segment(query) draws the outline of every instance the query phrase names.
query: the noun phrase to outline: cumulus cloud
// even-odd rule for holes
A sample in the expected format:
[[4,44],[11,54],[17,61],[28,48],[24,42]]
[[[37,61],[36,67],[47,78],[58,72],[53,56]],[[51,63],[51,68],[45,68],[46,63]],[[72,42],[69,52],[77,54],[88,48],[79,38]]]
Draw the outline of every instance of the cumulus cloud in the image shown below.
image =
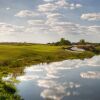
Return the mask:
[[47,13],[47,18],[49,19],[54,18],[58,19],[56,18],[61,18],[63,15],[59,13]]
[[53,17],[55,16],[50,16],[46,18],[48,18],[46,22],[47,25],[50,26],[51,26],[51,30],[57,33],[64,34],[74,34],[72,35],[81,34],[85,34],[83,35],[88,34],[97,34],[95,33],[99,34],[100,28],[100,26],[96,25],[92,26],[83,26],[79,24],[65,21],[63,21],[63,16],[59,15],[57,16]]
[[[38,10],[42,12],[50,12],[61,9],[71,9],[71,10],[82,7],[82,5],[81,4],[77,4],[71,3],[71,4],[68,2],[64,0],[59,0],[52,3],[53,2],[51,2],[43,4],[38,6]],[[47,0],[45,0],[47,1],[49,1]],[[49,0],[50,1],[52,0]]]
[[19,12],[14,16],[21,17],[23,18],[24,17],[32,17],[40,15],[39,14],[39,13],[28,10],[23,10]]
[[70,3],[64,0],[56,0],[52,2],[51,2],[47,0],[48,2],[44,4],[38,6],[38,11],[40,11],[42,13],[46,16],[45,20],[45,24],[43,25],[46,25],[48,28],[48,32],[54,32],[61,36],[63,35],[64,36],[68,34],[72,34],[73,35],[80,34],[78,35],[83,34],[87,34],[91,33],[92,34],[93,32],[97,33],[100,31],[98,31],[96,26],[94,29],[94,31],[92,31],[91,32],[90,27],[94,27],[92,26],[82,26],[82,25],[71,22],[66,21],[64,20],[66,16],[58,11],[60,9],[74,9],[82,7],[82,6],[83,5],[79,4]]
[[55,4],[51,3],[47,3],[47,4],[40,5],[38,6],[38,10],[42,12],[48,12],[53,11],[57,9],[57,5],[56,7]]
[[[17,28],[13,30],[13,28],[9,28],[8,30],[10,30],[7,32],[13,31],[17,31],[19,30],[25,33],[38,33],[38,34],[42,32],[42,33],[46,34],[44,33],[48,34],[48,37],[51,36],[51,37],[55,35],[56,35],[55,39],[54,40],[54,41],[61,37],[69,35],[78,35],[83,34],[81,35],[92,34],[97,33],[99,36],[100,26],[96,25],[91,26],[87,26],[71,22],[67,20],[66,15],[63,11],[66,12],[69,10],[72,10],[77,9],[82,7],[82,5],[78,3],[69,3],[68,1],[64,0],[42,0],[44,1],[43,4],[39,4],[36,9],[32,10],[34,11],[28,10],[22,10],[18,12],[15,16],[18,17],[23,18],[27,18],[25,17],[29,18],[26,22],[28,23],[26,23],[24,28]],[[100,17],[96,17],[96,19],[98,18]],[[83,14],[81,17],[83,16],[84,18]],[[54,35],[50,35],[52,34],[54,34]],[[3,29],[2,27],[1,30]],[[8,7],[7,9],[9,9]]]
[[58,19],[62,16],[59,14],[51,14],[50,16],[50,13],[47,17],[47,18],[46,22],[45,20],[36,19],[38,20],[28,20],[27,23],[28,23],[27,26],[19,26],[6,23],[0,23],[0,35],[15,33],[15,32],[18,33],[41,33],[41,32],[45,34],[54,33],[58,35],[64,35],[66,36],[68,34],[76,35],[85,34],[99,34],[100,30],[100,26],[81,26],[81,25],[70,22],[66,22],[65,20],[65,22]]
[[1,21],[0,26],[0,35],[5,35],[6,34],[10,35],[16,33],[20,33],[18,34],[23,33],[40,33],[42,31],[44,34],[48,29],[49,27],[43,24],[46,23],[42,20],[28,20],[27,23],[28,23],[27,26],[19,26],[7,23],[2,23]]
[[50,13],[47,17],[47,20],[45,24],[51,27],[50,30],[51,31],[55,32],[59,34],[66,34],[64,35],[69,34],[74,34],[72,35],[81,34],[95,34],[95,33],[99,34],[100,28],[100,26],[83,26],[79,24],[74,23],[61,20],[63,19],[63,16],[60,14],[51,14],[50,16]]
[[100,26],[83,26],[79,24],[71,22],[64,20],[65,19],[66,19],[65,13],[64,15],[62,12],[59,12],[59,9],[74,9],[82,7],[82,5],[77,3],[77,4],[66,2],[68,1],[62,0],[44,0],[45,2],[44,4],[40,5],[38,5],[38,7],[35,11],[23,10],[17,13],[15,16],[20,17],[32,17],[36,16],[34,17],[41,15],[39,14],[40,12],[43,16],[44,14],[43,18],[41,18],[30,20],[27,21],[28,25],[25,29],[24,32],[37,33],[41,32],[42,31],[44,33],[55,33],[59,36],[57,37],[66,36],[68,34],[75,35],[86,34],[84,35],[88,34],[92,34],[96,33],[98,34],[100,30]]
[[73,33],[77,34],[78,33],[77,30],[79,30],[80,26],[76,24],[69,22],[51,22],[49,25],[53,28],[51,30],[56,32],[60,34],[75,34]]
[[71,4],[68,2],[64,0],[60,0],[54,3],[59,7],[66,8],[68,9],[68,8],[72,10],[78,8],[82,7],[82,5],[81,4],[77,4],[71,3]]
[[53,32],[59,33],[61,34],[72,33],[70,34],[77,33],[76,31],[80,29],[80,25],[69,22],[63,21],[64,15],[63,15],[59,13],[47,13],[46,16],[47,14],[47,19],[45,24],[49,26],[51,28],[49,30]]
[[6,23],[0,23],[0,34],[8,34],[16,32],[23,32],[24,30],[23,31],[24,27],[25,26],[18,26]]
[[58,34],[58,35],[62,35],[64,36],[68,34],[76,35],[77,33],[78,35],[82,34],[86,35],[87,34],[92,34],[97,33],[98,35],[99,31],[99,28],[100,26],[83,26],[79,24],[71,22],[65,21],[64,18],[65,20],[65,15],[60,12],[59,13],[59,9],[72,9],[70,10],[82,7],[82,5],[77,3],[77,4],[66,2],[68,1],[62,0],[53,0],[53,2],[50,1],[52,0],[46,0],[46,3],[43,4],[38,6],[38,11],[39,11],[45,15],[46,17],[44,26],[45,25],[47,25],[48,29],[48,32],[54,32]]
[[100,20],[100,13],[86,13],[88,14],[83,14],[81,15],[81,19],[90,21],[94,21],[98,20],[96,21]]

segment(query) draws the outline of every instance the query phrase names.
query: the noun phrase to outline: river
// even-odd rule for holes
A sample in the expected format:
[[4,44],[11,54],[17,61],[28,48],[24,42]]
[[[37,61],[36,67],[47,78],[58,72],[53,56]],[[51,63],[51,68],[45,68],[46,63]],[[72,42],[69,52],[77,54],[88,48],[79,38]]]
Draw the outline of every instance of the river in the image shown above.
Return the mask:
[[20,81],[20,83],[16,84],[16,88],[18,89],[19,93],[23,98],[25,100],[100,100],[100,56],[94,56],[93,58],[81,60],[80,59],[76,60],[67,60],[59,62],[54,62],[49,64],[45,63],[31,66],[24,69],[24,75],[20,76],[16,77],[18,78],[16,79]]

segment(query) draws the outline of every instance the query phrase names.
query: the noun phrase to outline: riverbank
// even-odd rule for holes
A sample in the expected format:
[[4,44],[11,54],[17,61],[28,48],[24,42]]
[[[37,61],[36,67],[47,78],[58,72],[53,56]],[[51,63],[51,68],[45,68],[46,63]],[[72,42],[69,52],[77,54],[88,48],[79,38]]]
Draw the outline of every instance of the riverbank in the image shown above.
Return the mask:
[[[0,79],[1,79],[3,75],[4,76],[9,75],[7,74],[12,73],[16,76],[15,77],[20,74],[24,72],[23,71],[24,66],[28,66],[40,63],[46,62],[48,63],[58,61],[69,59],[79,59],[90,58],[94,56],[94,55],[98,55],[94,52],[90,51],[86,51],[86,50],[82,52],[72,52],[68,50],[62,49],[64,48],[68,48],[71,46],[53,46],[41,44],[0,44]],[[10,97],[14,98],[14,96],[15,92],[9,94],[9,92],[7,91],[5,91],[4,86],[1,85],[6,83],[2,83],[2,80],[0,83],[0,86],[2,90],[0,93],[0,98],[2,100],[1,97],[5,97],[4,96],[2,93],[6,94],[9,96],[6,98],[12,98]],[[13,86],[12,88],[9,89],[13,90]],[[95,47],[98,48],[100,47]],[[6,92],[1,92],[4,91]],[[2,99],[5,100],[7,99]]]
[[[14,71],[11,69],[17,70],[15,71],[19,71],[16,69],[22,69],[21,67],[27,66],[40,63],[46,62],[48,63],[58,61],[69,59],[79,59],[90,58],[94,56],[94,55],[98,55],[96,53],[92,51],[86,50],[82,52],[70,52],[72,51],[68,50],[67,49],[68,48],[72,46],[54,46],[39,44],[28,44],[24,43],[26,44],[0,44],[0,74],[8,74],[9,72],[9,68],[11,73],[12,72]],[[100,47],[99,46],[94,48],[96,48],[96,49],[100,50]],[[63,49],[66,48],[66,49],[67,50]]]

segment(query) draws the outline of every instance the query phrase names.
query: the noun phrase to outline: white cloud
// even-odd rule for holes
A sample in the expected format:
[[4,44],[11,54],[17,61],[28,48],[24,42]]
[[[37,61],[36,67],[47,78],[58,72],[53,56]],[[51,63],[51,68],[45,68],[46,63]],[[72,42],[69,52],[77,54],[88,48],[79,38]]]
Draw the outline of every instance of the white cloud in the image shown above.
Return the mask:
[[31,17],[38,16],[40,14],[38,13],[33,11],[27,10],[23,10],[19,12],[14,16],[21,17]]
[[54,0],[43,0],[46,2],[52,2],[56,0]]
[[49,13],[45,14],[47,15],[47,20],[45,24],[51,27],[50,28],[49,30],[53,32],[55,32],[59,34],[66,34],[64,35],[69,34],[74,34],[72,35],[81,34],[85,34],[83,35],[88,34],[98,34],[99,35],[100,30],[100,26],[95,26],[97,25],[93,26],[83,26],[79,24],[74,23],[66,21],[63,21],[64,17],[62,14],[56,13]]
[[41,33],[42,32],[44,34],[49,32],[48,29],[49,31],[49,26],[45,25],[45,20],[41,20],[43,19],[39,20],[29,20],[27,21],[28,25],[25,30],[25,32],[26,32],[30,33],[28,32],[35,33]]
[[64,0],[59,0],[57,1],[56,1],[52,3],[53,2],[43,4],[38,6],[38,10],[42,12],[46,12],[44,13],[49,12],[50,12],[61,9],[71,9],[71,10],[82,7],[82,5],[81,4],[77,4],[71,3],[71,4],[68,2]]
[[53,18],[57,18],[55,19],[60,18],[63,16],[63,15],[59,13],[47,13],[47,17],[48,19]]
[[28,23],[27,26],[18,26],[6,23],[0,23],[0,34],[3,34],[1,35],[6,34],[14,33],[16,32],[21,33],[25,32],[23,33],[41,33],[41,32],[45,34],[45,33],[49,34],[51,33],[55,34],[54,33],[58,35],[64,35],[62,36],[66,35],[65,36],[68,34],[76,35],[79,34],[77,35],[84,34],[97,34],[99,35],[100,30],[100,26],[81,26],[81,25],[70,22],[59,20],[59,17],[62,15],[55,13],[57,14],[49,14],[47,17],[47,21],[45,22],[46,21],[41,19],[34,20],[36,19],[32,20],[28,20],[27,23]]
[[[17,12],[15,16],[17,17],[13,17],[12,14],[16,12],[14,9],[8,15],[6,20],[4,21],[11,22],[11,18],[9,20],[9,16],[10,18],[12,16],[12,17],[16,20],[12,23],[16,23],[15,27],[17,24],[21,24],[25,26],[23,30],[23,28],[13,28],[9,27],[3,28],[0,29],[1,33],[0,34],[10,33],[10,32],[12,33],[16,31],[20,30],[20,33],[24,32],[23,33],[23,37],[25,37],[24,34],[28,33],[26,37],[31,34],[32,37],[34,33],[36,33],[41,34],[41,30],[43,34],[47,33],[48,35],[48,41],[57,41],[59,38],[64,37],[66,38],[67,37],[73,41],[77,40],[75,39],[85,38],[88,40],[95,41],[99,41],[100,33],[99,35],[100,29],[99,22],[97,25],[93,25],[93,23],[87,22],[87,25],[84,24],[86,23],[81,23],[82,20],[79,19],[79,21],[78,21],[78,17],[74,18],[74,15],[79,15],[80,11],[75,9],[79,9],[83,6],[81,3],[77,2],[78,3],[68,0],[42,0],[42,1],[37,3],[40,5],[35,5],[33,8],[33,10],[24,9],[22,8],[24,7],[20,8],[24,10],[22,10]],[[96,12],[92,13],[83,13],[81,17],[82,19],[86,20],[95,20],[99,21],[100,19],[100,13],[95,13]],[[3,10],[6,10],[4,14],[5,18],[6,17],[5,15],[7,10],[11,10],[10,6],[6,6]],[[24,20],[18,19],[16,19],[18,17],[25,18]],[[73,23],[77,21],[80,23],[82,24]],[[71,22],[70,23],[71,18],[74,22]],[[4,19],[1,15],[1,20]],[[44,38],[47,35],[43,35]],[[49,37],[53,38],[53,40],[49,38]],[[77,36],[74,35],[77,35],[75,34],[79,35],[79,37]],[[71,13],[71,10],[75,10],[73,11]],[[92,38],[90,40],[89,36]],[[88,35],[90,36],[86,35],[86,34],[90,34]],[[94,34],[95,35],[90,35],[92,34]],[[16,35],[19,36],[20,38],[20,35]],[[1,40],[4,39],[3,37]],[[74,36],[76,37],[74,39]],[[96,38],[97,36],[98,40]],[[2,13],[2,8],[1,11]],[[34,39],[33,40],[35,43]],[[90,23],[90,27],[89,25]],[[91,25],[92,23],[92,27]],[[83,35],[80,35],[81,34]],[[27,41],[27,38],[26,39]]]
[[8,7],[7,6],[6,10],[10,10],[12,8]]
[[30,26],[26,28],[27,32],[30,31],[28,32],[32,31],[30,32],[37,32],[35,31],[41,32],[41,29],[43,33],[47,32],[46,33],[52,32],[59,35],[59,34],[61,35],[65,35],[69,34],[76,35],[85,34],[83,35],[88,34],[99,34],[100,30],[100,26],[81,26],[81,25],[70,22],[64,21],[59,20],[59,13],[58,15],[56,14],[51,14],[50,16],[50,13],[47,17],[47,21],[46,22],[43,20],[29,20],[28,23]]
[[81,15],[81,19],[91,21],[100,20],[100,13],[86,13],[88,14],[83,14]]
[[[60,36],[60,38],[62,33],[62,35],[65,34],[63,35],[70,34],[83,34],[82,30],[80,25],[69,22],[63,20],[65,16],[60,11],[59,13],[59,9],[74,9],[82,7],[82,6],[83,5],[79,4],[70,3],[64,0],[43,0],[46,2],[43,4],[38,6],[38,7],[35,11],[35,12],[27,10],[23,10],[17,13],[15,16],[20,17],[31,17],[38,16],[40,12],[43,15],[45,16],[42,16],[46,18],[41,19],[41,18],[30,20],[27,21],[28,25],[25,30],[25,32],[34,33],[38,33],[42,31],[42,33],[55,33],[59,36],[58,37]],[[57,12],[54,12],[55,11]]]
[[72,33],[79,34],[77,33],[81,34],[82,30],[82,26],[81,26],[78,24],[73,23],[71,22],[63,21],[64,15],[59,13],[46,13],[47,17],[47,19],[45,24],[49,26],[51,28],[49,30],[53,32],[55,32],[61,34],[74,34]]
[[89,26],[88,29],[90,32],[99,33],[100,31],[100,26],[95,26],[97,25],[93,26]]
[[[97,33],[98,34],[100,30],[100,26],[97,25],[89,26],[82,25],[68,21],[67,17],[66,19],[67,11],[68,10],[76,9],[82,7],[82,5],[78,3],[69,3],[68,1],[64,0],[42,0],[45,2],[43,2],[44,4],[39,5],[37,9],[34,9],[34,11],[26,10],[22,10],[18,12],[15,16],[20,17],[26,17],[31,19],[32,20],[27,20],[25,21],[29,24],[26,24],[24,28],[11,28],[7,29],[9,30],[8,32],[10,33],[12,31],[16,31],[20,30],[20,34],[21,32],[21,31],[25,33],[36,33],[40,34],[41,32],[45,34],[45,33],[48,34],[48,38],[50,35],[51,37],[55,35],[56,36],[54,40],[56,40],[61,37],[65,36],[66,37],[68,35],[76,35],[76,34],[78,35],[83,34],[81,35],[86,34],[84,35],[89,34],[93,34]],[[1,30],[5,31],[4,30],[2,27],[0,30]],[[33,19],[33,20],[30,18],[31,16]],[[55,34],[53,35],[50,34]],[[40,15],[41,14],[43,15]]]
[[79,8],[83,6],[80,4],[76,4],[67,2],[64,0],[59,0],[59,1],[55,3],[58,7],[60,7],[70,9],[72,10],[78,8]]
[[78,24],[70,22],[64,21],[62,20],[63,18],[64,17],[59,14],[52,14],[50,15],[51,14],[47,15],[47,20],[45,24],[49,26],[50,26],[50,31],[55,32],[59,34],[66,34],[64,35],[69,34],[74,34],[72,35],[79,34],[90,34],[91,32],[91,34],[98,33],[99,33],[99,26],[82,26]]
[[43,12],[48,12],[53,11],[57,9],[57,5],[56,7],[55,4],[51,3],[45,3],[47,4],[39,5],[38,7],[38,11]]
[[45,25],[45,21],[43,20],[28,20],[28,24],[36,26],[39,25],[39,26],[42,25],[42,27],[44,23]]
[[60,14],[59,9],[74,9],[82,7],[82,6],[83,5],[79,4],[70,3],[64,0],[55,0],[54,2],[50,2],[50,0],[49,1],[47,0],[48,2],[44,4],[38,6],[38,11],[39,11],[45,15],[46,17],[45,22],[46,20],[45,24],[49,27],[49,31],[48,29],[49,32],[54,32],[60,34],[74,34],[72,33],[78,34],[79,32],[79,35],[81,31],[82,33],[81,29],[82,30],[80,25],[69,22],[67,22],[63,20],[65,16],[63,16],[65,15],[61,13]]
[[44,34],[49,32],[47,32],[48,28],[48,27],[35,26],[34,27],[30,26],[32,27],[27,27],[25,30],[26,33],[35,33],[40,34],[42,32]]
[[79,4],[74,5],[77,7],[75,8],[78,8],[83,7],[81,6],[83,5]]
[[6,23],[0,23],[0,34],[3,34],[1,35],[5,34],[9,34],[15,32],[22,32],[24,28],[23,26],[18,26]]

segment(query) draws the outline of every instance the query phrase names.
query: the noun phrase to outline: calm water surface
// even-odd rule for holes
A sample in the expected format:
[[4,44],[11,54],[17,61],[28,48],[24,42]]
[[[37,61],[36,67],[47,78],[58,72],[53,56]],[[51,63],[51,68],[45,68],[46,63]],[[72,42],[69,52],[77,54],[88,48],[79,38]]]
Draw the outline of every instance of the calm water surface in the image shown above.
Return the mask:
[[19,82],[16,86],[18,90],[20,95],[26,100],[100,100],[100,56],[96,56],[90,59],[80,60],[66,60],[64,61],[47,64],[46,63],[37,65],[34,65],[30,67],[26,67],[24,70],[24,75],[20,76],[17,77],[18,80],[20,80],[20,84]]

